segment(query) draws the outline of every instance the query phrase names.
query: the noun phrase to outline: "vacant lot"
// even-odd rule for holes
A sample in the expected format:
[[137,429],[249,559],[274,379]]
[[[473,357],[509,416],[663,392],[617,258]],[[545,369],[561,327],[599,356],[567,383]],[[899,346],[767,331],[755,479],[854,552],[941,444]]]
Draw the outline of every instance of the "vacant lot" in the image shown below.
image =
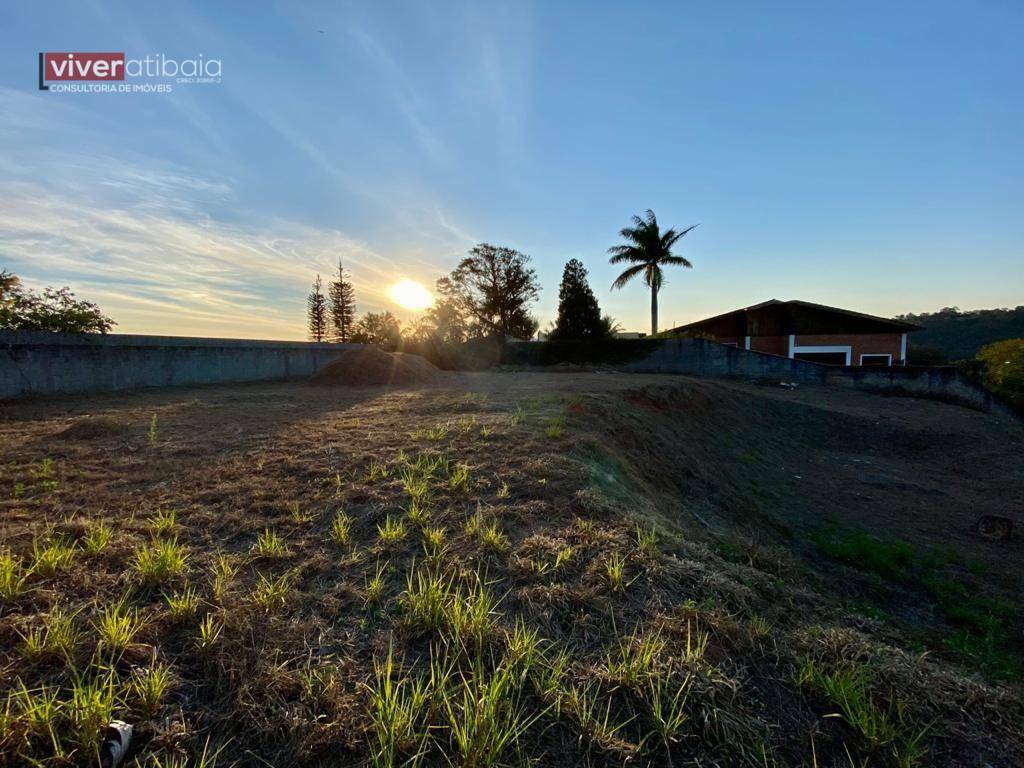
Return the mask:
[[1023,549],[1019,541],[982,540],[972,529],[980,513],[1018,516],[1024,505],[1024,429],[1019,423],[933,402],[810,388],[798,390],[650,375],[449,373],[437,387],[405,390],[278,384],[205,387],[9,404],[0,408],[0,748],[8,764],[93,765],[103,726],[114,717],[135,725],[131,759],[142,765],[551,765],[1024,765],[1024,713],[1020,684]]

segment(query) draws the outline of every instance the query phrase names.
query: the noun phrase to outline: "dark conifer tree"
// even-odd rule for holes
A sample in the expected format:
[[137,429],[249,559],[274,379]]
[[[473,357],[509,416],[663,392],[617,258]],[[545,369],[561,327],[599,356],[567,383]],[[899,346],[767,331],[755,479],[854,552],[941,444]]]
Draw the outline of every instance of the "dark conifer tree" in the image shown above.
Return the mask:
[[602,338],[608,336],[608,324],[602,319],[598,303],[587,281],[587,271],[579,260],[573,258],[565,266],[559,292],[558,314],[555,327],[551,334],[551,339],[564,340],[568,339],[577,340]]
[[345,276],[341,260],[339,258],[337,279],[330,284],[329,290],[330,308],[331,340],[337,342],[349,342],[354,329],[356,308],[353,285]]
[[307,312],[309,336],[311,340],[318,342],[324,341],[327,335],[327,307],[325,298],[322,292],[322,282],[319,273],[313,284],[313,289],[310,293],[307,300]]

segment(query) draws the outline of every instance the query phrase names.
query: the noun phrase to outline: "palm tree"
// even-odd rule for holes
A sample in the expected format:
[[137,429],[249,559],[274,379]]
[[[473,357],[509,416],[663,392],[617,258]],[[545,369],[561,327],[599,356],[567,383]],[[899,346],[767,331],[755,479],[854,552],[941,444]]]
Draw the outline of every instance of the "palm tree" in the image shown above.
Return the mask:
[[661,232],[654,212],[648,208],[644,220],[637,216],[632,216],[633,226],[622,229],[619,234],[629,243],[609,248],[611,264],[628,263],[633,264],[612,283],[612,289],[621,289],[637,276],[643,274],[644,284],[651,288],[651,335],[658,333],[658,293],[664,282],[662,266],[675,265],[689,268],[693,265],[685,258],[672,253],[671,248],[684,236],[698,225],[693,225],[681,231],[671,229]]

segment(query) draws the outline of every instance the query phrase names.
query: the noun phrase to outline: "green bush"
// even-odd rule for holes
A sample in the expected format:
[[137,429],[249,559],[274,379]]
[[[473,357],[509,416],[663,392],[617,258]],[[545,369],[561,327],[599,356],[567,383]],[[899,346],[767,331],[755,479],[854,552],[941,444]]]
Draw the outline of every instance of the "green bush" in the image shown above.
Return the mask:
[[1011,339],[986,345],[979,352],[976,358],[979,368],[981,382],[991,391],[1018,408],[1024,408],[1024,339]]

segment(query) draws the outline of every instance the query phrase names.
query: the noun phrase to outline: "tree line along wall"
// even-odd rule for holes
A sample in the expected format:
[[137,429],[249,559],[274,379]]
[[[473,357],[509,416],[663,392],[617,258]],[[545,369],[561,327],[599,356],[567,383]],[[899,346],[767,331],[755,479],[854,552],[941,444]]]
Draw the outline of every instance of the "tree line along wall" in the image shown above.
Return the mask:
[[364,346],[356,344],[317,343],[107,334],[61,334],[37,332],[0,331],[0,398],[5,399],[27,396],[125,390],[143,387],[271,380],[308,377],[349,349]]

